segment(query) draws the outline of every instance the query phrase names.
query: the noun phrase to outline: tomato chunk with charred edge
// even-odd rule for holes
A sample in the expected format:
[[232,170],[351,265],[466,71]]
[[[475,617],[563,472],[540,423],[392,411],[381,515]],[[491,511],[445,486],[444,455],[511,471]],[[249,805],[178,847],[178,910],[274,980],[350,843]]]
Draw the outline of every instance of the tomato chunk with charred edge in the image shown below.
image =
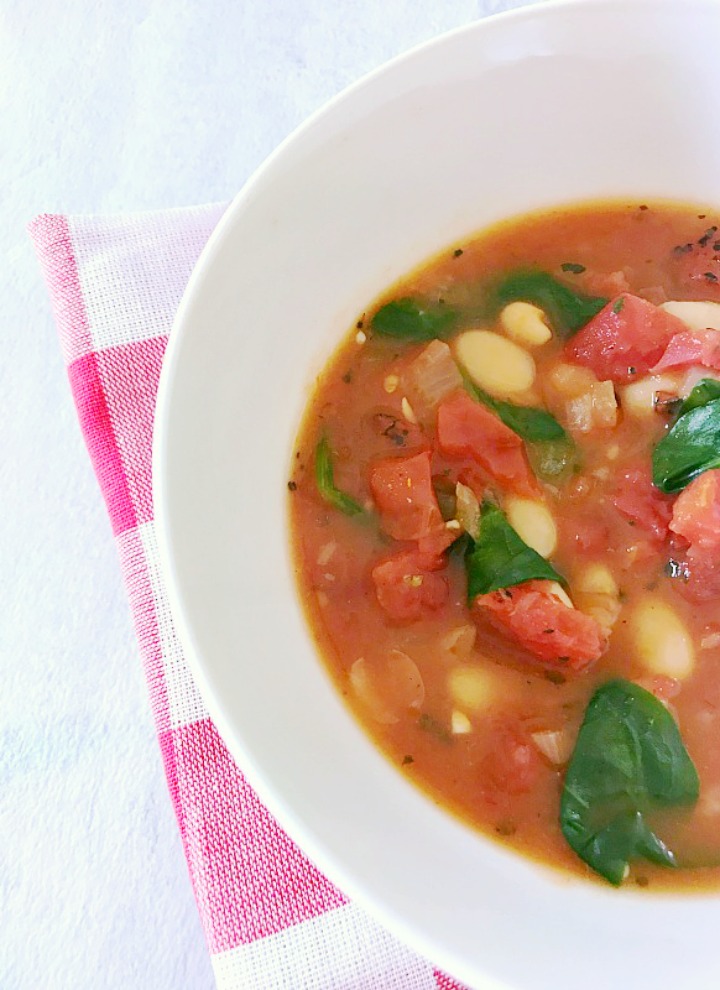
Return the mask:
[[545,581],[530,581],[525,583],[478,596],[472,606],[475,616],[487,618],[494,627],[522,646],[544,667],[559,670],[582,671],[591,665],[606,651],[607,639],[599,625],[593,618],[565,604],[553,591],[553,583]]
[[578,332],[565,347],[568,358],[591,369],[601,381],[610,379],[614,382],[627,383],[648,372],[659,360],[672,337],[688,329],[682,320],[639,297],[625,292],[609,303]]
[[432,481],[430,451],[424,451],[410,457],[385,459],[376,463],[371,469],[370,484],[374,499],[381,515],[382,526],[386,533],[397,540],[417,541],[420,552],[439,554],[449,546],[457,535],[446,528],[441,513]]
[[437,430],[438,444],[443,454],[450,458],[464,457],[471,458],[504,488],[522,494],[537,494],[537,486],[526,456],[522,439],[495,415],[464,392],[457,392],[441,403],[438,410]]

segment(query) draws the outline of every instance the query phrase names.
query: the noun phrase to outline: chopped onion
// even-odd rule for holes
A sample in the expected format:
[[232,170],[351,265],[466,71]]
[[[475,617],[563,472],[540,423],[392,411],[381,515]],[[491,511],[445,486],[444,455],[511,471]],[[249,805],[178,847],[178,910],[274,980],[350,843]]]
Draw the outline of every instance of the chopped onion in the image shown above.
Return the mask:
[[573,750],[574,743],[570,733],[566,728],[561,730],[549,730],[539,731],[531,734],[534,743],[538,750],[555,766],[565,765],[569,760]]
[[566,404],[566,415],[569,428],[573,431],[581,433],[587,433],[597,428],[611,428],[615,426],[617,421],[617,401],[615,396],[614,387],[611,381],[603,381],[592,384],[587,391],[569,400]]
[[461,659],[469,655],[474,645],[477,632],[475,625],[466,624],[457,627],[449,631],[440,641],[440,646],[443,651],[453,654],[457,658]]
[[473,540],[477,539],[479,534],[480,510],[478,499],[472,489],[458,482],[456,486],[456,517],[463,529],[470,535]]
[[360,657],[353,664],[349,673],[350,684],[355,694],[374,719],[382,724],[395,724],[409,711],[419,711],[425,697],[424,681],[416,664],[405,652],[393,648],[386,654],[370,658]]
[[462,378],[448,345],[440,340],[433,340],[412,363],[404,378],[407,389],[419,406],[434,409],[444,397],[462,387]]

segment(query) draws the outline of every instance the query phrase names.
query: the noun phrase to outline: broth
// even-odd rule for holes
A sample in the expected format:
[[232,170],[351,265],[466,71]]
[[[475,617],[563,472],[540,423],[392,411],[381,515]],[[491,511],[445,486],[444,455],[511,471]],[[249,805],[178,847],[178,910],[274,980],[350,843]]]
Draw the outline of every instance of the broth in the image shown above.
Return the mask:
[[[699,381],[720,379],[720,353],[715,355],[711,306],[700,334],[667,301],[720,303],[719,218],[710,209],[663,203],[597,203],[514,218],[448,249],[401,281],[359,317],[317,381],[298,435],[289,483],[290,529],[299,592],[320,653],[338,689],[376,744],[406,777],[463,820],[526,855],[580,875],[654,888],[716,886],[720,875],[720,753],[715,745],[720,725],[720,565],[720,493],[715,503],[717,470],[707,458],[689,484],[669,493],[651,479],[658,445],[687,415],[680,405]],[[586,861],[567,841],[568,779],[584,781],[578,736],[592,698],[614,681],[654,733],[661,732],[654,701],[672,715],[700,782],[697,796],[687,764],[685,796],[622,799],[622,814],[637,812],[675,856],[677,869],[648,860],[636,841],[622,877]],[[564,328],[547,295],[565,289],[581,300],[581,327]],[[508,528],[532,553],[503,559]],[[518,429],[536,434],[559,429],[561,438],[515,440]],[[499,560],[468,560],[480,544]],[[516,425],[517,410],[532,410],[530,424]],[[480,581],[481,593],[468,600],[468,580]],[[521,580],[497,585],[504,567]],[[610,826],[606,808],[591,828]],[[628,684],[643,688],[636,701]]]

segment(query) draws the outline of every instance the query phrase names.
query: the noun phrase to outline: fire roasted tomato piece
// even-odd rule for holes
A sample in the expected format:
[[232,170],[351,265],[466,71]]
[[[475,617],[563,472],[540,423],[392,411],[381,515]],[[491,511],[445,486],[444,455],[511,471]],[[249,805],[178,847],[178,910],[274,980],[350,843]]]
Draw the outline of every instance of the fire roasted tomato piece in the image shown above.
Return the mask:
[[493,626],[523,647],[545,667],[562,670],[569,669],[576,672],[586,669],[603,654],[607,646],[607,640],[599,625],[593,618],[567,605],[558,594],[553,581],[530,581],[525,583],[478,596],[474,601],[473,610],[479,617],[487,618]]
[[654,541],[661,542],[667,537],[671,518],[673,501],[672,497],[665,495],[653,486],[649,464],[641,463],[623,471],[618,481],[613,499],[614,504],[619,513],[638,529],[639,534]]
[[651,370],[655,373],[671,368],[689,365],[697,365],[711,369],[720,370],[720,331],[708,328],[704,329],[688,330],[672,337],[659,361]]
[[374,499],[381,515],[382,526],[386,533],[397,540],[417,541],[420,552],[439,554],[449,546],[457,534],[446,529],[440,510],[432,481],[430,451],[424,451],[410,457],[385,459],[378,462],[371,468],[370,485]]
[[437,433],[439,447],[443,454],[450,458],[466,457],[473,460],[505,489],[523,494],[537,494],[537,486],[526,456],[522,439],[495,415],[464,392],[457,392],[441,403],[438,410]]
[[600,380],[611,380],[617,383],[626,383],[647,372],[658,362],[671,338],[687,330],[686,325],[676,317],[643,299],[625,292],[610,302],[567,343],[566,352],[569,358],[591,369]]

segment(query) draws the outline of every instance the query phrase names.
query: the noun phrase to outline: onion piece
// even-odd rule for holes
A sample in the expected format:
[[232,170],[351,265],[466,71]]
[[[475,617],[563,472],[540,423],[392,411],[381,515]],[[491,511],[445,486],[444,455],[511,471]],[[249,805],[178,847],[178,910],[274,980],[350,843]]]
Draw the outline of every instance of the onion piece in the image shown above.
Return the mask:
[[376,721],[386,725],[398,723],[401,717],[411,711],[419,711],[425,698],[424,682],[416,663],[405,653],[398,649],[392,649],[386,654],[370,658],[360,657],[353,663],[349,673],[350,684],[356,696]]
[[472,489],[458,482],[456,486],[456,517],[462,527],[470,536],[473,540],[477,540],[479,534],[480,516],[480,507],[478,499]]
[[412,363],[403,377],[403,382],[415,405],[424,411],[434,410],[443,398],[462,387],[462,378],[448,344],[439,340],[433,340]]
[[545,730],[532,733],[531,737],[537,749],[555,766],[563,766],[570,760],[574,746],[574,740],[566,727],[561,730]]

